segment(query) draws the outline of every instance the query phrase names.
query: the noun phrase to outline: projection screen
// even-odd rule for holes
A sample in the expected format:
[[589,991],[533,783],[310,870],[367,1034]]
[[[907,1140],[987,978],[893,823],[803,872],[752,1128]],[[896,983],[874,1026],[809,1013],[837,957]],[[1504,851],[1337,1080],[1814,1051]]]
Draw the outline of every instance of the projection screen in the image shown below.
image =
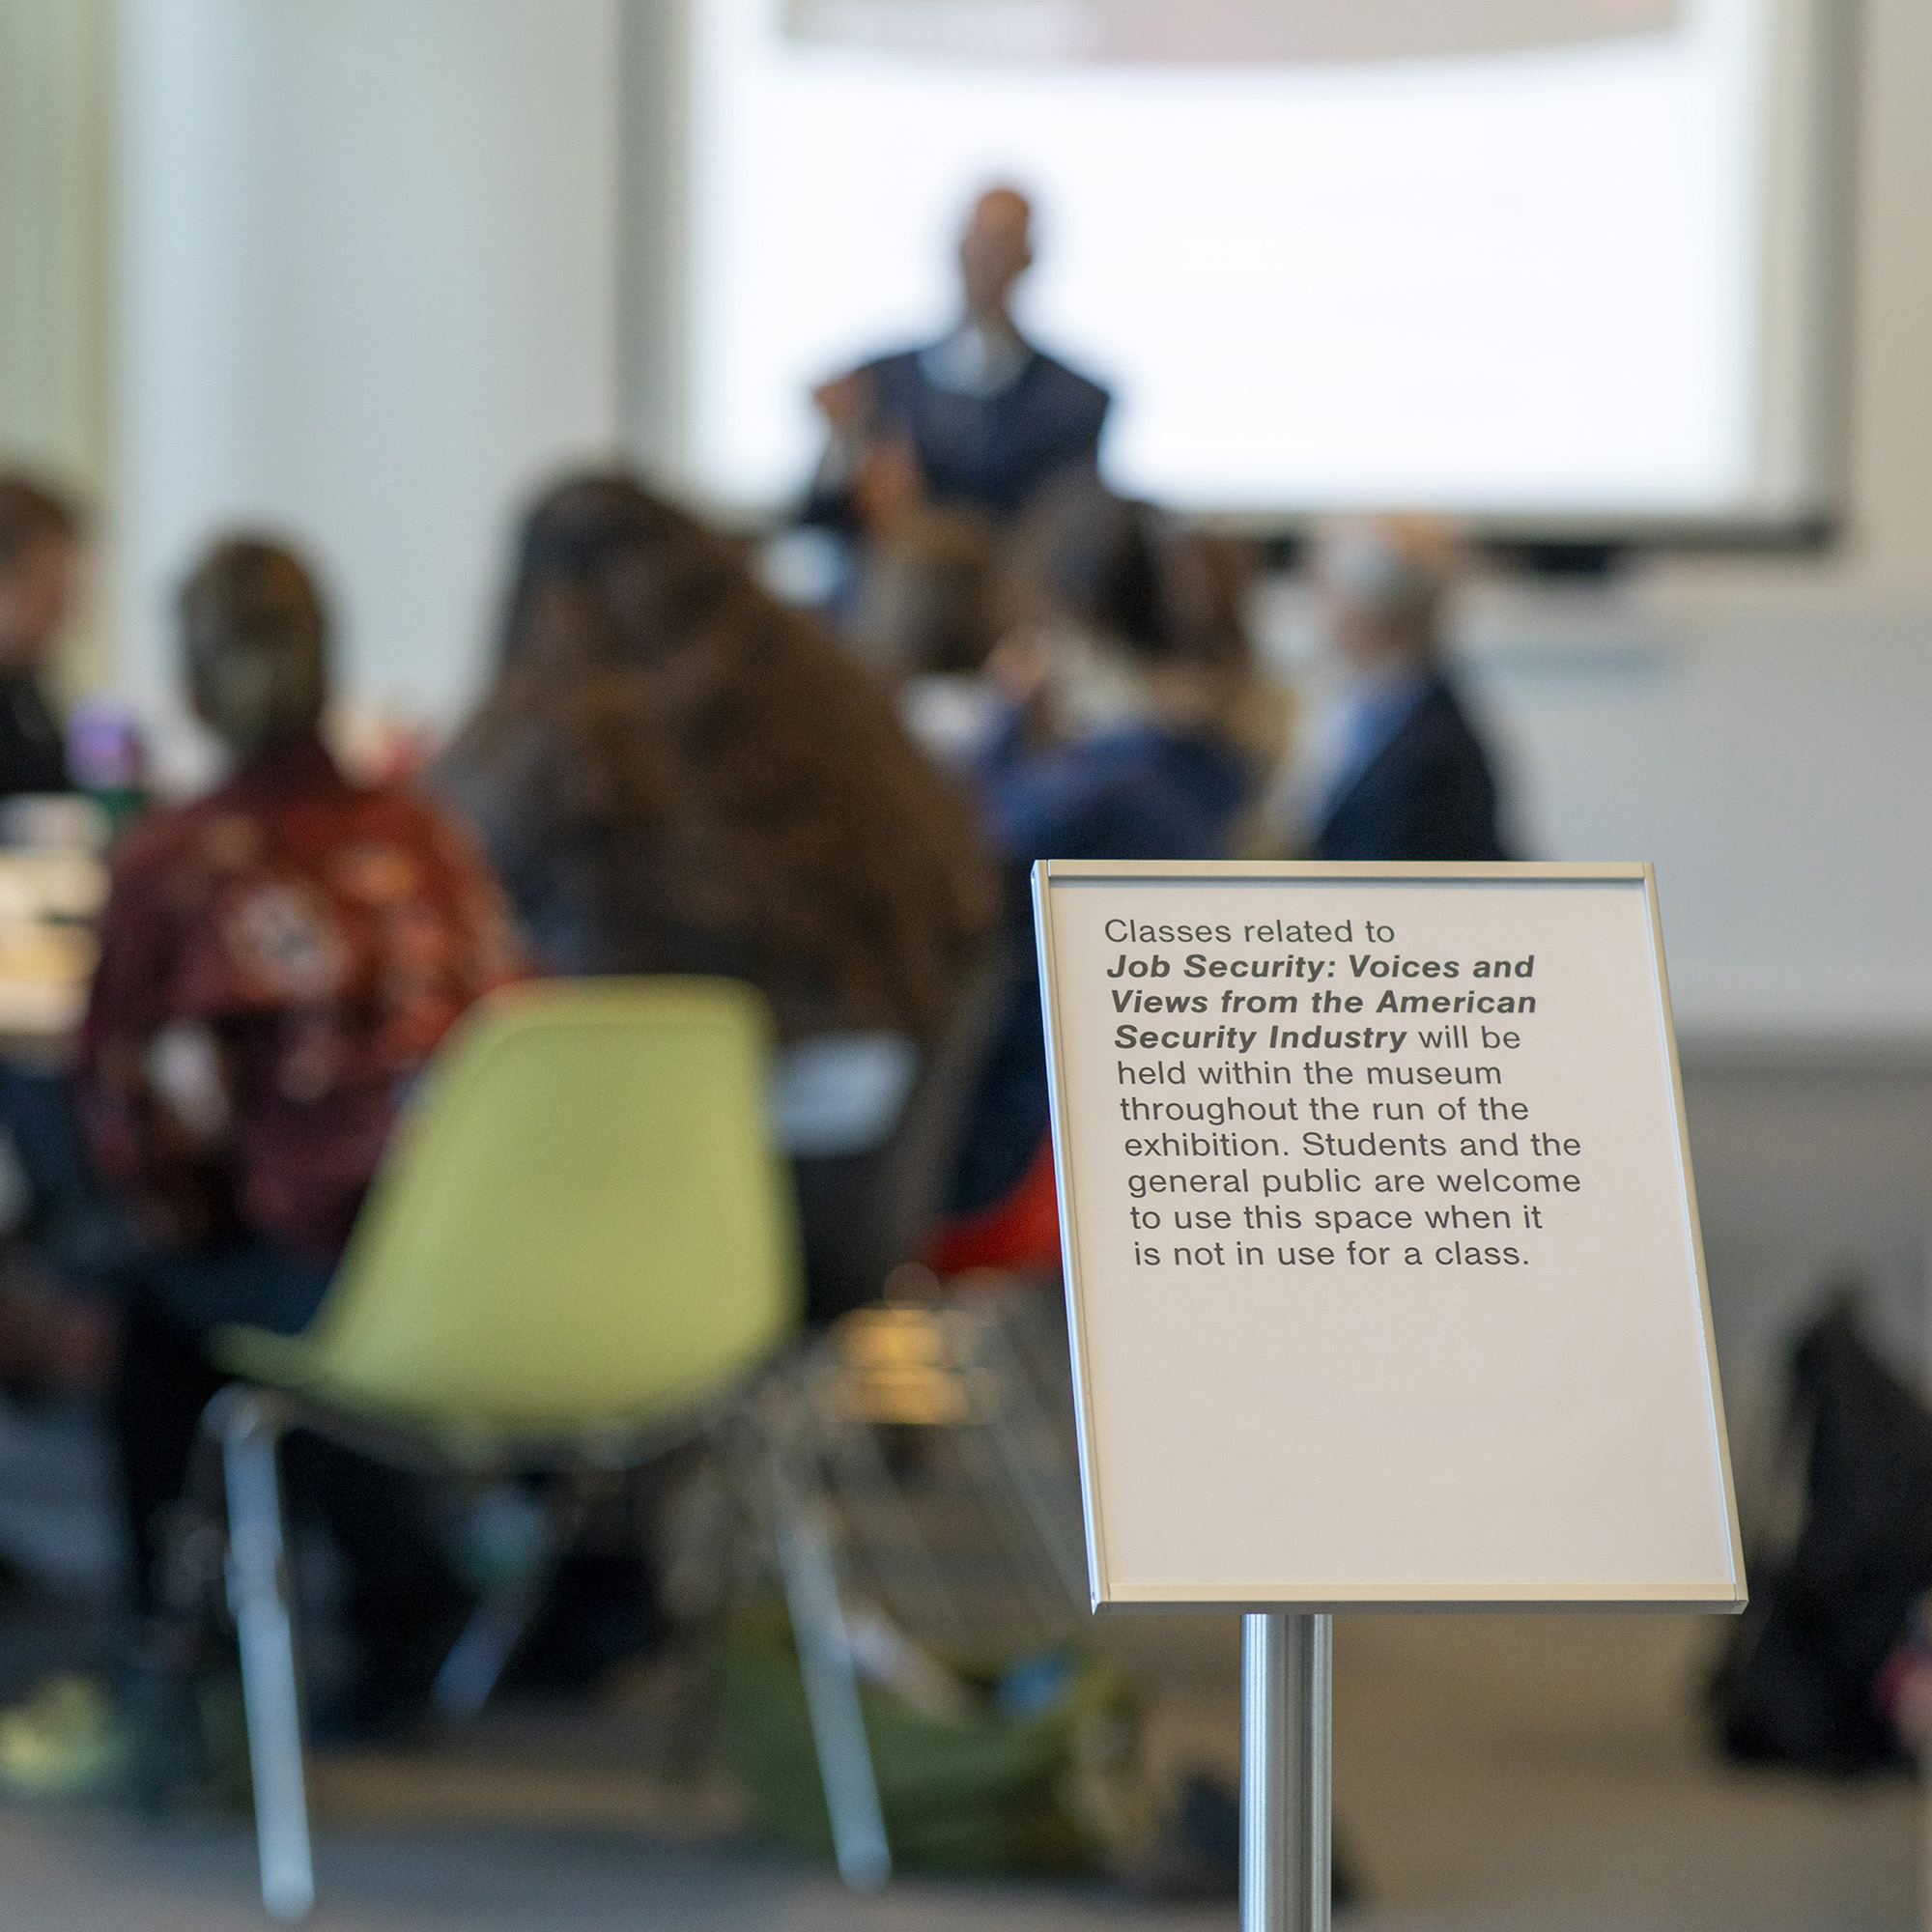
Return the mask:
[[868,355],[934,339],[956,319],[952,252],[964,211],[980,186],[1011,181],[1035,199],[1038,261],[1022,288],[1021,320],[1033,339],[1114,391],[1102,467],[1122,491],[1265,527],[1343,505],[1435,506],[1522,534],[1792,534],[1830,520],[1835,489],[1843,59],[1830,0],[1211,0],[1185,9],[1140,0],[685,0],[659,46],[660,171],[677,206],[649,242],[648,327],[637,332],[645,453],[716,508],[771,513],[797,499],[821,446],[810,385]]

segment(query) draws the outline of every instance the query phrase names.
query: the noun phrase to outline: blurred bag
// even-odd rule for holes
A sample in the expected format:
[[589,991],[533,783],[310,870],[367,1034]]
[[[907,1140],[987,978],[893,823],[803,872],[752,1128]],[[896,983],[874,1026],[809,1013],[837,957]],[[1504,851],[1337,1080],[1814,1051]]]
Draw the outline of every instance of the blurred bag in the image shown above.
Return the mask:
[[1750,1565],[1751,1600],[1712,1684],[1712,1703],[1722,1746],[1735,1758],[1844,1774],[1874,1769],[1900,1759],[1900,1743],[1874,1696],[1875,1681],[1908,1623],[1914,1602],[1932,1586],[1932,1412],[1865,1347],[1848,1295],[1836,1301],[1795,1347],[1786,1444],[1794,1455],[1808,1435],[1802,1526],[1788,1551],[1758,1556]]
[[[1127,1771],[1135,1736],[1132,1697],[1122,1675],[1101,1661],[1069,1657],[1051,1700],[1022,1699],[1027,1715],[1007,1715],[1014,1701],[995,1690],[1034,1666],[1024,1663],[1005,1675],[972,1669],[958,1673],[976,1693],[974,1710],[950,1719],[883,1690],[862,1687],[861,1700],[889,1842],[895,1867],[963,1874],[1074,1873],[1098,1870],[1115,1850],[1107,1782]],[[801,1672],[784,1621],[745,1617],[728,1629],[719,1666],[725,1762],[751,1798],[759,1825],[781,1842],[815,1857],[831,1858],[833,1845]]]

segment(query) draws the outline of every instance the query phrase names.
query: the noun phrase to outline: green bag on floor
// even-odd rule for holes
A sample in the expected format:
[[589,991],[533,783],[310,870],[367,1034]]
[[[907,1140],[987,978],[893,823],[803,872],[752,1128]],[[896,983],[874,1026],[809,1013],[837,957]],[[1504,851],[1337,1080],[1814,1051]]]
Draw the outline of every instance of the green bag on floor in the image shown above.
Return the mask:
[[[862,1704],[891,1852],[896,1867],[960,1874],[1074,1873],[1097,1869],[1110,1849],[1104,1783],[1132,1754],[1134,1709],[1130,1689],[1117,1670],[1097,1660],[1076,1659],[1066,1687],[1045,1711],[1021,1720],[1002,1717],[991,1707],[964,1721],[947,1721],[920,1713],[892,1694],[862,1688]],[[760,1825],[778,1840],[814,1856],[831,1857],[833,1844],[801,1674],[787,1626],[777,1618],[736,1625],[725,1639],[719,1671],[726,1764],[749,1794]],[[999,1672],[967,1670],[959,1676],[989,1693]]]

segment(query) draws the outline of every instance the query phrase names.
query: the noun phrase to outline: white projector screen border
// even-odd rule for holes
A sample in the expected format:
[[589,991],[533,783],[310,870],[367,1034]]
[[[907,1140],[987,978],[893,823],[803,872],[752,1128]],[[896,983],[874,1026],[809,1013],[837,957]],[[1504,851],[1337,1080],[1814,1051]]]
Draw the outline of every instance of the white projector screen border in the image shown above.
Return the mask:
[[1205,0],[1183,9],[1162,0],[786,0],[787,26],[800,38],[909,50],[1017,57],[1194,62],[1371,59],[1489,51],[1643,33],[1671,20],[1680,0]]

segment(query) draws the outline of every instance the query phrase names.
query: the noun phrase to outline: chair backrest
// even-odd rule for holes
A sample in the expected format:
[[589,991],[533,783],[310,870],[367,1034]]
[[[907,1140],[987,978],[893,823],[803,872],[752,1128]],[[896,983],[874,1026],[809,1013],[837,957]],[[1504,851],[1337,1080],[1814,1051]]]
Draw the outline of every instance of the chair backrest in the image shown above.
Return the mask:
[[310,1331],[316,1386],[332,1401],[452,1434],[536,1435],[646,1424],[699,1406],[764,1356],[799,1321],[799,1261],[790,1185],[766,1126],[769,1021],[758,994],[731,980],[667,979],[555,982],[498,995],[467,1019],[440,1053],[373,1188],[336,1282]]
[[794,1160],[804,1241],[808,1301],[811,1319],[821,1322],[878,1299],[894,1267],[918,1257],[943,1212],[970,1100],[1007,994],[1009,951],[1002,939],[984,943],[962,973],[948,1020],[924,1053],[896,1122],[877,1147],[857,1154],[802,1155]]

